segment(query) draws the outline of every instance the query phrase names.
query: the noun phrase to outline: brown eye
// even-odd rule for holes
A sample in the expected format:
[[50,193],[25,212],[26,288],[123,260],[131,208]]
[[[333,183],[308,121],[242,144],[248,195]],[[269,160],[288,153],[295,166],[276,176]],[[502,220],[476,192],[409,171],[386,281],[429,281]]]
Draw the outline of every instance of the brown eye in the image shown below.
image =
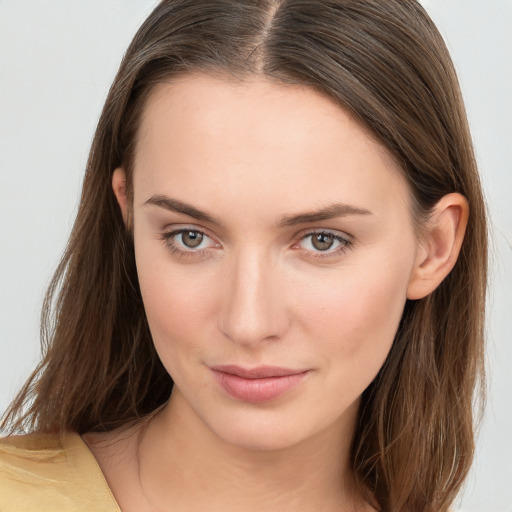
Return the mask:
[[194,248],[200,245],[203,239],[203,234],[197,231],[183,231],[181,234],[181,240],[184,246],[191,248]]
[[161,238],[167,248],[174,254],[180,256],[192,256],[204,258],[211,254],[212,249],[220,249],[221,245],[202,231],[188,228],[178,229],[161,234]]
[[320,251],[326,251],[332,247],[335,239],[333,234],[328,233],[317,233],[312,235],[312,240],[311,240],[313,247]]
[[302,253],[304,256],[308,255],[312,257],[335,257],[340,255],[353,246],[349,236],[342,233],[338,234],[337,232],[323,231],[317,231],[311,232],[304,236],[302,238],[298,244],[292,247],[306,251]]

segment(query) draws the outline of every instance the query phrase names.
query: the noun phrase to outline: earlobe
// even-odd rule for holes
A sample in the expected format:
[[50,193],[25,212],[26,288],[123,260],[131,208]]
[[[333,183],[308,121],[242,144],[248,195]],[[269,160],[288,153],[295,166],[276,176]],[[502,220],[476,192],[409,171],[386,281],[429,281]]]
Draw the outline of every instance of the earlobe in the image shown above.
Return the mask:
[[126,173],[122,167],[117,167],[114,171],[112,179],[112,185],[114,193],[121,210],[122,215],[125,225],[128,225],[128,199],[126,189]]
[[445,196],[436,204],[425,227],[425,232],[411,276],[408,287],[407,294],[408,299],[420,299],[432,293],[454,267],[460,252],[469,216],[469,207],[466,198],[457,192]]

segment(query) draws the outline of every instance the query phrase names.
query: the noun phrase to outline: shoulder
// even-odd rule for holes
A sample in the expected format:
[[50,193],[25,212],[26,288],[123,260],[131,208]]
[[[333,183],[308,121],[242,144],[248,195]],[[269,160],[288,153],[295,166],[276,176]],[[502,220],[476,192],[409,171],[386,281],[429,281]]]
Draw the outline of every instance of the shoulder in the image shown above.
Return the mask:
[[37,433],[21,436],[12,436],[0,439],[0,512],[19,512],[23,511],[42,512],[78,512],[94,510],[100,512],[120,512],[118,507],[93,456],[80,436],[72,432],[61,434],[43,434]]

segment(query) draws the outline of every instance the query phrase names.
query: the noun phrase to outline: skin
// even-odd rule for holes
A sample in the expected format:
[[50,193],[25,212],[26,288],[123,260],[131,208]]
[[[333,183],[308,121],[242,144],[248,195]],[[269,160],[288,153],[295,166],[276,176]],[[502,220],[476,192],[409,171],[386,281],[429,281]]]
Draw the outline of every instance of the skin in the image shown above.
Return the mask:
[[[127,202],[124,169],[115,169],[113,187],[125,220],[132,214],[136,257],[141,290],[156,350],[175,383],[170,401],[150,419],[117,432],[84,436],[123,510],[237,511],[372,510],[355,491],[349,456],[360,397],[380,369],[390,349],[406,300],[422,298],[433,290],[454,266],[469,215],[466,200],[456,193],[442,198],[419,239],[414,227],[409,189],[390,154],[356,121],[331,100],[308,88],[272,83],[258,77],[241,83],[204,75],[189,75],[156,87],[146,106],[139,132],[133,178],[133,205]],[[308,371],[296,387],[276,399],[256,404],[233,398],[218,383],[209,367],[220,364],[236,364],[250,369],[264,364]],[[210,214],[208,219],[170,210],[168,197]],[[333,218],[284,220],[322,210],[333,205],[345,205]],[[204,235],[198,248],[189,247],[181,229]],[[315,234],[326,233],[323,246],[313,244]]]

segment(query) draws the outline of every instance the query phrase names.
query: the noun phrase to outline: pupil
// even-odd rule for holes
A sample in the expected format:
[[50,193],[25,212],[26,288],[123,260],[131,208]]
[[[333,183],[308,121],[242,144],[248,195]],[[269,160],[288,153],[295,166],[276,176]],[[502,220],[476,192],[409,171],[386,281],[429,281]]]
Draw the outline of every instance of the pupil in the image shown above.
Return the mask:
[[326,233],[321,233],[313,236],[312,242],[314,247],[319,250],[324,251],[332,247],[334,238],[333,235]]
[[203,236],[201,233],[194,231],[187,231],[189,232],[184,232],[182,235],[182,241],[184,245],[191,248],[196,247],[202,242]]

